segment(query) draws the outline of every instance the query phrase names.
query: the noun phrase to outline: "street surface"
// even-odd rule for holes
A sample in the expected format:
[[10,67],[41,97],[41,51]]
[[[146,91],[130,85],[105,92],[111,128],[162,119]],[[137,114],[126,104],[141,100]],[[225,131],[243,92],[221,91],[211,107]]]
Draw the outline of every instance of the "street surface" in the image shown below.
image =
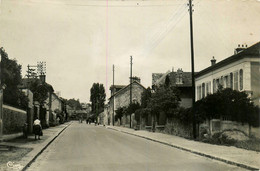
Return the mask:
[[105,171],[113,170],[120,171],[156,171],[189,170],[239,170],[244,170],[244,169],[204,157],[151,141],[105,128],[100,126],[88,125],[84,123],[73,122],[36,160],[27,170],[30,171],[90,171]]

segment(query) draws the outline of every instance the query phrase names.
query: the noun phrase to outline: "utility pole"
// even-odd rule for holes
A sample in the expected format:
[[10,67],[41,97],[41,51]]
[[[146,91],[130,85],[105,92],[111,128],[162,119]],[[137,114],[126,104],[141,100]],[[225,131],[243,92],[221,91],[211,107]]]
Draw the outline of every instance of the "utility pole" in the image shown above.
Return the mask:
[[2,68],[2,50],[3,50],[1,47],[0,52],[0,138],[3,134],[3,96],[2,81],[2,74],[3,76],[2,71],[3,71]]
[[113,95],[113,109],[112,120],[112,124],[114,127],[114,101],[115,103],[114,98],[115,98],[114,95],[115,88],[114,87],[114,76],[115,68],[113,64],[113,89],[112,93],[113,91],[112,97]]
[[[132,56],[130,56],[130,106],[132,103],[132,63],[133,65],[132,60]],[[130,129],[131,127],[131,113],[130,115]]]
[[193,38],[193,26],[192,15],[193,11],[192,6],[193,8],[192,0],[189,0],[189,5],[188,3],[189,7],[190,21],[190,35],[191,51],[191,61],[192,77],[192,105],[193,121],[193,138],[196,139],[196,123],[195,106],[195,86],[194,69],[194,55]]

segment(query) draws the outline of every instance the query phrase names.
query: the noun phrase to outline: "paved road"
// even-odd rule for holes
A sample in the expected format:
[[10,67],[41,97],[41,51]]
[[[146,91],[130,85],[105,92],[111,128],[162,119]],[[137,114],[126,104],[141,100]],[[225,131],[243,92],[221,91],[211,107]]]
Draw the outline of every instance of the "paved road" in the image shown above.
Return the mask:
[[161,144],[137,137],[101,127],[99,126],[89,125],[82,123],[80,124],[75,122],[70,126],[45,150],[27,170],[30,171],[77,171],[90,171],[95,170],[105,171],[109,170],[124,171],[156,171],[189,170],[243,170],[243,169],[210,159],[187,152]]

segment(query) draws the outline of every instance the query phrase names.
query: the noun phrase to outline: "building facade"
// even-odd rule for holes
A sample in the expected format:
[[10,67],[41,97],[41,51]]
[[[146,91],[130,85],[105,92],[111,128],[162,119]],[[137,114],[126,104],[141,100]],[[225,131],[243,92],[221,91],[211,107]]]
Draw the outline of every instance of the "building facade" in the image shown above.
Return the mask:
[[[118,108],[123,107],[128,107],[130,103],[130,83],[129,85],[122,87],[124,86],[111,86],[110,91],[111,89],[111,96],[109,99],[108,105],[108,109],[106,112],[108,115],[108,124],[112,124],[113,122],[113,109],[114,111],[114,117],[116,113],[115,112]],[[145,88],[140,82],[140,79],[136,80],[133,80],[132,85],[131,83],[132,91],[132,102],[138,102],[140,105],[141,103],[141,96]],[[118,88],[117,90],[116,92],[116,88]]]
[[196,100],[199,100],[205,97],[209,94],[215,93],[220,87],[226,88],[230,88],[234,90],[241,91],[245,91],[249,96],[254,103],[259,106],[260,94],[260,41],[254,45],[250,47],[245,46],[239,47],[235,49],[235,54],[217,63],[214,57],[211,61],[211,66],[201,71],[195,75],[195,86]]

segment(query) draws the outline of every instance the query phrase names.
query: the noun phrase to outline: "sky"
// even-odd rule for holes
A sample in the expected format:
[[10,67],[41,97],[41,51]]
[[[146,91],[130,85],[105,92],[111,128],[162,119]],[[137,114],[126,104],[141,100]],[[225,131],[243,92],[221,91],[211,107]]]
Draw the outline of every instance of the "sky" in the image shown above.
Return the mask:
[[[78,99],[82,102],[89,102],[90,96],[90,89],[93,83],[103,83],[108,98],[110,95],[109,87],[112,83],[113,78],[112,65],[115,64],[115,84],[122,85],[129,85],[130,65],[130,56],[133,56],[133,76],[141,77],[141,83],[146,87],[151,86],[152,78],[152,73],[163,73],[180,68],[185,72],[191,72],[190,41],[190,24],[187,0],[57,0],[0,0],[0,47],[3,47],[11,59],[16,59],[18,63],[22,65],[22,73],[24,78],[28,64],[36,65],[38,61],[46,61],[46,81],[63,97],[68,99],[73,98]],[[260,41],[260,0],[194,0],[193,22],[195,71],[199,71],[209,66],[213,55],[218,62],[234,54],[234,49],[240,44],[246,44],[250,46]]]

